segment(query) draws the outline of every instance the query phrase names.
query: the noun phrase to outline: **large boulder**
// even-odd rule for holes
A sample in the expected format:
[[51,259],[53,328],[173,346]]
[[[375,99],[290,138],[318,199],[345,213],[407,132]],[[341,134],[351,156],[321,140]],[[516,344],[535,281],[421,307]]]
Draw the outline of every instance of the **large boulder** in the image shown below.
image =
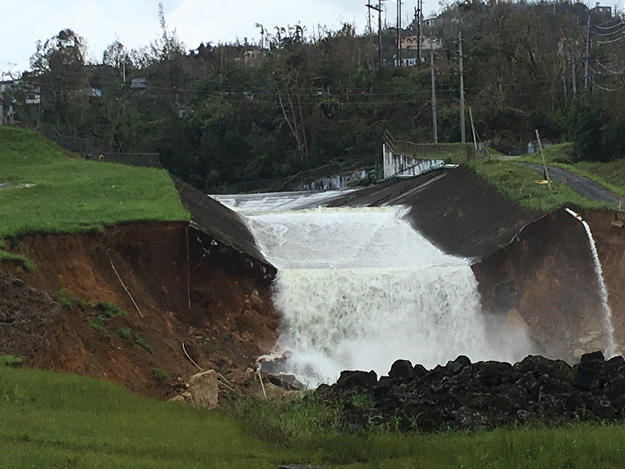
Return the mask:
[[189,381],[187,391],[180,395],[172,399],[172,401],[180,401],[188,403],[198,407],[212,409],[218,407],[218,395],[219,397],[217,374],[213,369],[208,371],[199,373],[192,376]]
[[377,383],[377,374],[373,371],[368,372],[360,371],[342,371],[340,376],[336,384],[336,387],[341,390],[348,390],[356,388],[360,388],[362,390],[371,390]]

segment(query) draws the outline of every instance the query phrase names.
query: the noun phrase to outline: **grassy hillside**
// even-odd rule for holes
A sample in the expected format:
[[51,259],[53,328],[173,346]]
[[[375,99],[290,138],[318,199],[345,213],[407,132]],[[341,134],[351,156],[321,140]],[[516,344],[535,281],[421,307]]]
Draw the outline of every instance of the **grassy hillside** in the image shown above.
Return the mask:
[[622,444],[625,434],[625,427],[583,424],[561,428],[521,428],[472,433],[409,434],[403,435],[387,432],[340,436],[331,426],[335,414],[318,408],[318,404],[301,400],[294,403],[255,401],[244,402],[238,421],[221,411],[206,411],[137,397],[116,386],[87,378],[43,371],[11,368],[2,365],[7,359],[0,359],[0,467],[146,467],[275,468],[286,462],[312,462],[337,467],[439,468],[560,467],[580,468],[593,467],[623,467],[625,460]]
[[138,221],[167,221],[188,219],[170,179],[164,170],[137,168],[114,164],[85,161],[70,155],[33,132],[16,128],[0,127],[0,183],[14,183],[12,187],[0,189],[0,237],[34,233],[78,232],[101,228],[121,222]]

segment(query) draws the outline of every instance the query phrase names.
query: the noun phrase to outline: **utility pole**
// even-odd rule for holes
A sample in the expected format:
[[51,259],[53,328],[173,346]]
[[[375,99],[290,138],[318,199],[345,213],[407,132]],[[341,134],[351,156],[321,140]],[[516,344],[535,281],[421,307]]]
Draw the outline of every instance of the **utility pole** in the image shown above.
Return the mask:
[[370,36],[372,35],[372,31],[371,12],[372,7],[371,2],[371,0],[368,0],[368,2],[366,6],[368,9],[368,26],[367,33],[368,31],[368,36]]
[[572,87],[573,97],[576,97],[577,93],[577,84],[575,66],[575,53],[572,45],[571,47],[571,59],[572,81]]
[[418,62],[419,66],[421,65],[422,33],[421,21],[422,17],[422,0],[417,0],[417,26],[418,48]]
[[463,32],[459,31],[459,61],[460,83],[460,119],[461,141],[462,143],[466,143],[466,133],[465,110],[465,100],[464,81],[463,54],[462,33]]
[[401,27],[402,23],[401,18],[401,8],[402,2],[401,0],[397,0],[397,64],[400,68],[402,65],[402,58],[401,35]]
[[430,44],[431,74],[432,96],[432,107],[433,129],[433,141],[436,145],[438,142],[437,117],[436,90],[435,77],[434,59],[434,55],[433,40],[434,39],[430,38]]
[[589,90],[589,73],[590,53],[591,37],[590,39],[591,21],[591,15],[589,9],[588,16],[587,31],[586,52],[585,73],[584,84],[585,90]]
[[378,63],[379,68],[382,68],[383,64],[382,36],[382,2],[386,0],[378,0],[378,6],[371,5],[370,0],[367,6],[369,11],[374,10],[378,12],[378,53],[379,65]]

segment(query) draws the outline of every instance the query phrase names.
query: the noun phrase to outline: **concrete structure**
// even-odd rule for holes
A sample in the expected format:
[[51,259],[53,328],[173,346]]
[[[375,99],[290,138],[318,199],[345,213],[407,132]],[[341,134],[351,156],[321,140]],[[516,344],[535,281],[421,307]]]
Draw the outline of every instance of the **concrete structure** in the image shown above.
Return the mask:
[[444,160],[428,159],[419,159],[404,155],[394,153],[388,145],[384,143],[383,150],[384,179],[388,179],[394,177],[415,177],[435,169],[441,168],[445,166]]
[[131,80],[131,89],[136,90],[143,90],[147,88],[147,78],[145,77],[136,77]]

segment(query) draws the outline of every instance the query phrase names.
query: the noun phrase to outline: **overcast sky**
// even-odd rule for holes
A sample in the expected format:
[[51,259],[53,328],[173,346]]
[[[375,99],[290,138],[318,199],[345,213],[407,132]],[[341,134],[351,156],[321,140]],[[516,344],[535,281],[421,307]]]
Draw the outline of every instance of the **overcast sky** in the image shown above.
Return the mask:
[[[10,71],[19,72],[29,67],[29,59],[36,50],[36,42],[53,36],[63,29],[71,28],[86,39],[91,60],[100,60],[105,47],[117,39],[130,49],[147,45],[159,35],[158,10],[159,0],[0,0],[0,75]],[[259,31],[254,25],[259,23],[270,29],[277,25],[283,26],[301,24],[311,31],[321,24],[335,30],[344,22],[355,23],[360,32],[364,31],[367,19],[365,0],[163,0],[167,22],[170,29],[176,29],[178,36],[188,49],[196,48],[201,42],[228,42],[247,37],[252,43],[259,40]],[[397,1],[387,0],[387,23],[395,24]],[[424,0],[424,12],[427,17],[440,9],[439,0]],[[404,21],[414,14],[416,0],[404,0]],[[604,0],[602,4],[613,5],[618,0]],[[622,6],[622,0],[617,3]]]

